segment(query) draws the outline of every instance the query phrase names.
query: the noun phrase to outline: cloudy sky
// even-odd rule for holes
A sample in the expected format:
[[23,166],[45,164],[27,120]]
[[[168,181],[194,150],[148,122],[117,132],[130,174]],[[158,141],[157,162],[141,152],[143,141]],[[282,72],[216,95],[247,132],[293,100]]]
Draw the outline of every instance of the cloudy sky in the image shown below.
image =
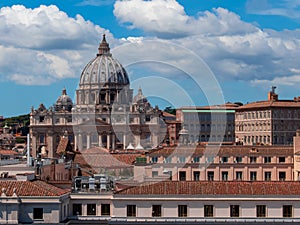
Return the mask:
[[82,69],[96,55],[99,42],[105,33],[115,58],[123,64],[127,71],[134,89],[141,87],[153,104],[157,104],[162,108],[169,106],[218,104],[225,101],[246,103],[265,99],[272,86],[276,86],[280,99],[289,99],[300,95],[300,16],[300,0],[251,0],[229,1],[205,0],[67,0],[62,1],[0,0],[0,99],[2,103],[0,114],[6,117],[30,112],[31,107],[43,103],[48,107],[54,103],[64,87],[73,100]]

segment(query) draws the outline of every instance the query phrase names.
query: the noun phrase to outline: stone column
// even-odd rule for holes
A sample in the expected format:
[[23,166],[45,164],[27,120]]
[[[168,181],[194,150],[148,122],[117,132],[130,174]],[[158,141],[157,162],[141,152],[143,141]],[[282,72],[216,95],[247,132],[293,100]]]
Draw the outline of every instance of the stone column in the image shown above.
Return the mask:
[[126,135],[124,132],[123,137],[123,150],[125,150],[127,145],[126,140]]
[[99,147],[103,147],[102,139],[102,135],[99,135],[98,137]]
[[138,146],[140,143],[140,134],[136,134],[138,135],[134,135],[135,139],[135,146]]
[[74,134],[74,151],[76,151],[78,147],[78,135],[76,134]]
[[107,134],[107,149],[110,150],[110,134]]
[[157,147],[158,145],[158,135],[156,133],[152,133],[154,134],[151,134],[151,142],[152,146],[150,147]]
[[50,130],[47,134],[46,138],[45,136],[46,142],[48,153],[48,157],[52,158],[53,156],[54,158],[54,147],[53,149],[54,144],[54,140],[53,135],[55,134],[51,131]]
[[87,135],[87,149],[89,149],[91,145],[90,146],[91,142],[91,135],[89,132]]
[[82,139],[82,135],[81,132],[78,136],[78,150],[81,151],[83,147]]
[[37,149],[37,138],[36,137],[37,133],[33,133],[31,138],[32,140],[32,150],[31,154],[32,152],[32,157],[35,157],[33,158],[37,157],[36,153]]
[[115,144],[116,141],[115,134],[112,134],[112,150],[115,150],[115,146],[116,142]]

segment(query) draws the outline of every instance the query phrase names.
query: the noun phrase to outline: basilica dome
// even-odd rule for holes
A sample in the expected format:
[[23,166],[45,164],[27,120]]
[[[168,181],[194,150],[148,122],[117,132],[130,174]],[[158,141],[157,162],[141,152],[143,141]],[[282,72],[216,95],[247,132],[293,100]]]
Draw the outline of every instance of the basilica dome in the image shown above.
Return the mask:
[[110,52],[109,44],[106,42],[105,35],[103,35],[103,38],[98,49],[98,53],[96,57],[89,62],[85,67],[81,75],[79,86],[94,85],[100,85],[102,86],[108,84],[128,85],[129,81],[128,76],[125,70],[119,62],[113,58]]
[[71,111],[72,107],[73,107],[73,103],[71,98],[67,95],[67,93],[65,87],[62,91],[62,95],[58,97],[58,98],[54,106],[55,110],[55,111],[59,111],[63,109],[70,111]]

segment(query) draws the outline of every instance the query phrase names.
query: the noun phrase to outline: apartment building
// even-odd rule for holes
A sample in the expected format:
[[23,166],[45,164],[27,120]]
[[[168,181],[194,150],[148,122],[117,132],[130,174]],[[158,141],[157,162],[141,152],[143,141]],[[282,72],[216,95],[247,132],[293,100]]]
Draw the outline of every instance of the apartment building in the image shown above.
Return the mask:
[[235,140],[235,110],[239,105],[231,103],[227,103],[222,105],[209,106],[199,107],[182,107],[176,110],[176,120],[181,122],[183,128],[188,131],[188,143],[196,143],[203,142],[201,143],[214,142],[224,142],[233,143]]
[[203,223],[214,224],[255,224],[260,222],[264,224],[282,223],[293,224],[300,222],[299,214],[300,210],[299,198],[300,186],[300,182],[245,182],[229,181],[225,182],[211,181],[206,182],[182,181],[164,181],[130,187],[114,192],[97,191],[86,189],[86,194],[83,189],[79,192],[72,192],[70,195],[70,224],[75,224],[80,221],[86,223],[93,222],[112,224],[147,224],[151,223],[160,224],[199,224]]
[[257,145],[261,144],[268,145],[292,145],[296,130],[300,128],[300,98],[296,97],[292,100],[280,100],[275,92],[276,87],[272,87],[272,90],[268,94],[268,100],[254,102],[241,106],[236,109],[235,120],[235,131],[236,141],[241,143],[244,145]]
[[61,189],[41,181],[36,181],[24,180],[22,181],[16,180],[0,179],[0,186],[1,193],[0,200],[0,224],[35,224],[39,223],[46,224],[59,224],[68,218],[69,204],[69,191]]
[[141,163],[136,163],[134,169],[135,180],[142,181],[154,179],[159,180],[170,179],[174,181],[206,181],[210,180],[219,181],[232,181],[236,180],[247,181],[290,181],[294,180],[294,148],[291,146],[244,146],[240,145],[232,146],[206,145],[208,146],[185,146],[164,148],[153,151],[146,155],[147,160],[145,164]]

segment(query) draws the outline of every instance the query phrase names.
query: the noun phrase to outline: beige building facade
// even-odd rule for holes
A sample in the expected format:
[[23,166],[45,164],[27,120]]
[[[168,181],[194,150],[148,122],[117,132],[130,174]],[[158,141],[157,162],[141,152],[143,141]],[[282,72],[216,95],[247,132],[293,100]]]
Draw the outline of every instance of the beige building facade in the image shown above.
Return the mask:
[[292,145],[296,130],[300,128],[300,101],[299,97],[295,98],[292,100],[282,100],[278,99],[278,94],[275,93],[275,87],[272,87],[272,90],[268,94],[268,100],[255,102],[238,107],[235,114],[235,130],[236,142],[242,143],[244,145],[258,145],[262,144],[267,145]]
[[160,149],[147,154],[147,164],[136,163],[134,169],[135,170],[134,177],[136,181],[161,180],[170,179],[176,181],[236,181],[290,181],[294,180],[294,151],[292,146],[252,146],[233,145],[229,146],[199,146],[195,147],[187,146]]

